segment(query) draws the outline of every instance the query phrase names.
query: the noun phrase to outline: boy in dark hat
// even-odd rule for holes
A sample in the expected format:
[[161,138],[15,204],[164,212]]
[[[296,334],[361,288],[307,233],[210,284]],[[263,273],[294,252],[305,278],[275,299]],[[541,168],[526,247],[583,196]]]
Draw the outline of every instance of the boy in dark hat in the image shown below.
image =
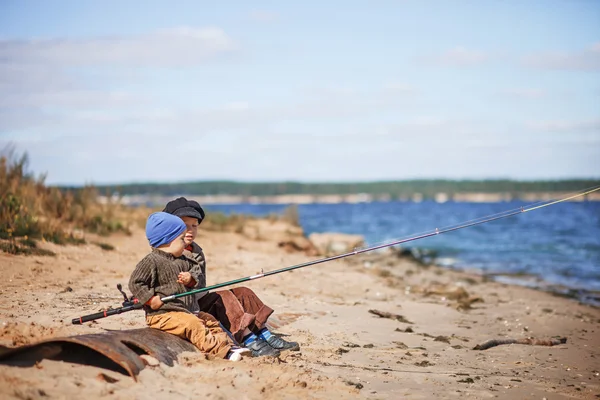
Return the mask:
[[[275,356],[285,350],[300,350],[297,342],[289,342],[270,332],[266,325],[268,319],[274,310],[263,303],[253,291],[245,287],[239,287],[232,289],[201,293],[198,302],[200,310],[211,314],[225,326],[234,336],[237,341],[253,351],[254,356],[270,355]],[[194,241],[197,235],[198,227],[206,215],[198,202],[181,197],[168,203],[163,211],[179,216],[188,228],[184,237],[186,245],[184,255],[198,262],[202,273],[198,278],[199,282],[198,287],[206,287],[206,261],[202,248]]]
[[[186,225],[187,229],[185,235],[186,251],[183,252],[185,256],[197,262],[200,269],[200,273],[198,277],[198,288],[206,287],[206,261],[202,249],[194,242],[197,232],[198,226],[205,217],[204,211],[198,203],[194,201],[189,201],[183,197],[181,197],[169,202],[166,206],[163,211],[164,212],[180,217]],[[200,311],[198,301],[208,292],[203,292],[191,296],[195,299],[191,308],[192,312],[197,313]]]
[[165,212],[150,214],[146,226],[146,236],[153,250],[138,263],[129,280],[129,288],[135,298],[141,302],[146,315],[146,322],[148,326],[173,334],[188,340],[203,352],[218,358],[225,358],[235,361],[240,360],[243,354],[251,354],[250,350],[237,347],[215,318],[206,313],[201,313],[197,316],[190,311],[194,299],[186,295],[163,304],[161,298],[185,292],[194,287],[198,287],[201,273],[199,264],[184,256],[186,225],[181,219]]

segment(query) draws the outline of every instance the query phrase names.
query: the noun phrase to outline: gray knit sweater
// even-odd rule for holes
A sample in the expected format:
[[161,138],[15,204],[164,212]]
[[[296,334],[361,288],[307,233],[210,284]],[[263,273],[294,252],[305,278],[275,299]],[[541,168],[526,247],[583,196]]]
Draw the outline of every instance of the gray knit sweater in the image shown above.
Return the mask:
[[[191,246],[191,250],[187,247],[183,254],[190,259],[196,261],[198,264],[201,272],[197,280],[198,284],[198,288],[202,288],[206,287],[206,261],[205,256],[201,247],[196,243],[192,242]],[[191,309],[192,312],[196,312],[200,311],[198,305],[198,301],[204,296],[208,293],[208,291],[194,294],[194,303]]]
[[[176,257],[169,253],[164,252],[158,249],[152,249],[151,253],[146,256],[138,263],[129,280],[129,288],[133,296],[143,304],[147,302],[153,295],[164,297],[192,290],[177,282],[179,272],[189,272],[196,282],[196,288],[201,281],[205,282],[199,265],[196,261],[184,256]],[[165,303],[157,310],[152,310],[147,304],[143,307],[147,316],[172,311],[191,312],[194,308],[195,296],[185,296]]]
[[201,271],[201,275],[199,276],[198,287],[202,288],[206,286],[206,261],[205,256],[201,247],[196,243],[192,241],[191,247],[191,251],[187,248],[185,249],[183,254],[187,257],[197,262]]

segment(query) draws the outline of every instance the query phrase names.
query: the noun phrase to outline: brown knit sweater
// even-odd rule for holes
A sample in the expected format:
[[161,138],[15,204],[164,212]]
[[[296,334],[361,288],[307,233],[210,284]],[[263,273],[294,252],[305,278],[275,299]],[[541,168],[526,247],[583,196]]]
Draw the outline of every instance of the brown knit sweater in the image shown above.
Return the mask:
[[192,241],[191,247],[191,251],[186,248],[183,254],[187,257],[197,262],[200,268],[201,273],[199,277],[198,283],[198,287],[202,288],[206,287],[206,261],[205,256],[201,247],[196,243]]
[[[196,283],[197,288],[199,282],[205,281],[199,265],[196,261],[184,256],[176,257],[169,253],[164,252],[158,249],[152,249],[151,253],[146,256],[138,263],[129,280],[129,288],[133,296],[138,299],[140,303],[145,304],[152,296],[157,295],[161,298],[177,294],[192,290],[177,282],[179,272],[189,272]],[[163,304],[158,310],[152,310],[147,304],[143,307],[147,315],[159,314],[170,311],[178,311],[189,312],[195,308],[193,304],[195,296],[184,296]]]

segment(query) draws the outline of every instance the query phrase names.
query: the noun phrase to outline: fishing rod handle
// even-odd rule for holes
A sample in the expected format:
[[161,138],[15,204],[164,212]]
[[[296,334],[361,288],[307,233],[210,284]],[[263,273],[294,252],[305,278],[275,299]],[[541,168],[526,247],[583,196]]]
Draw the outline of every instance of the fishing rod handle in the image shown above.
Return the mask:
[[105,310],[97,313],[91,314],[77,318],[72,319],[72,324],[76,325],[80,325],[84,323],[114,315],[142,308],[144,305],[137,303],[136,304],[124,307],[117,308],[115,309]]
[[92,321],[98,319],[106,317],[112,314],[108,314],[108,311],[102,311],[104,312],[100,312],[92,314],[91,314],[77,318],[72,319],[72,324],[76,325],[80,325],[86,322]]

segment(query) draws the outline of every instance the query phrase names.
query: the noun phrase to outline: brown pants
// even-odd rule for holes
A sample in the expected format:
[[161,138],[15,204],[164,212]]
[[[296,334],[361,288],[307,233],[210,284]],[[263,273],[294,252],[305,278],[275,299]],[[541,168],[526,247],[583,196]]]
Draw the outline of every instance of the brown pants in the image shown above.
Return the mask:
[[146,316],[147,325],[153,328],[158,329],[185,339],[189,341],[193,344],[201,351],[217,358],[225,358],[232,345],[231,340],[227,334],[220,326],[219,322],[214,319],[211,315],[202,312],[197,316],[190,313],[173,311],[160,314]]
[[201,311],[209,313],[222,323],[224,327],[232,333],[237,341],[241,342],[244,330],[247,328],[252,331],[256,331],[262,329],[265,325],[267,320],[274,310],[264,304],[253,291],[245,287],[233,288],[235,289],[211,292],[204,296],[199,301],[199,306]]

